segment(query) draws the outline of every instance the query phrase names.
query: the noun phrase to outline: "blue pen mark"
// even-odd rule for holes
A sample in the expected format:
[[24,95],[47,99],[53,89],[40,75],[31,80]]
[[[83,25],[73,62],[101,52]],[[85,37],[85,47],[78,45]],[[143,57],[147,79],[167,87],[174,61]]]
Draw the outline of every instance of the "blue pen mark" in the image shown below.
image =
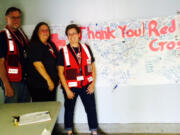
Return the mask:
[[113,89],[112,91],[113,93],[118,86],[117,84],[116,84]]
[[116,89],[118,86],[119,85],[114,85],[116,86],[112,89]]
[[118,86],[117,84],[116,84],[113,89],[112,91],[113,93]]

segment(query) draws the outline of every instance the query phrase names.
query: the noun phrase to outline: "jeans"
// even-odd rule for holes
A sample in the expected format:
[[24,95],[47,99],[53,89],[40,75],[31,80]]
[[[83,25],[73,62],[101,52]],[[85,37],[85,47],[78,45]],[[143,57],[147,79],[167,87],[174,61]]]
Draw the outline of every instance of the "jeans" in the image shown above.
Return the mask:
[[91,95],[86,92],[88,86],[86,86],[82,88],[71,88],[71,90],[75,93],[75,97],[72,99],[71,100],[67,98],[67,96],[65,90],[63,90],[63,92],[65,100],[64,104],[65,108],[64,121],[65,125],[65,129],[68,130],[72,130],[73,128],[73,123],[74,111],[75,105],[78,95],[79,95],[83,104],[87,115],[89,128],[91,131],[96,130],[97,130],[98,125],[97,120],[96,106],[95,102],[95,98],[94,93],[92,94]]
[[[21,82],[12,82],[10,83],[11,85],[14,90],[14,95],[13,97],[9,97],[5,96],[5,103],[17,103],[30,102],[30,96],[29,91],[27,87],[26,81],[22,80]],[[4,84],[0,84],[2,85],[2,88],[4,91],[5,94],[5,89],[3,85]]]

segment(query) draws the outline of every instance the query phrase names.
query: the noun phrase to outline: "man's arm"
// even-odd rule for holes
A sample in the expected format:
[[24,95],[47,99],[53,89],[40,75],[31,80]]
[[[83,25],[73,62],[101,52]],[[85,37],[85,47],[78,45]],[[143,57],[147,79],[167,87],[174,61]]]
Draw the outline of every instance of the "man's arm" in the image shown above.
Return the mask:
[[75,98],[74,97],[74,94],[70,89],[67,84],[64,73],[64,66],[57,66],[59,78],[60,78],[61,83],[65,90],[68,98],[71,99]]
[[5,58],[3,57],[1,58],[0,59],[0,77],[3,82],[5,89],[5,95],[9,97],[15,96],[14,95],[14,91],[8,79],[7,72],[5,66]]

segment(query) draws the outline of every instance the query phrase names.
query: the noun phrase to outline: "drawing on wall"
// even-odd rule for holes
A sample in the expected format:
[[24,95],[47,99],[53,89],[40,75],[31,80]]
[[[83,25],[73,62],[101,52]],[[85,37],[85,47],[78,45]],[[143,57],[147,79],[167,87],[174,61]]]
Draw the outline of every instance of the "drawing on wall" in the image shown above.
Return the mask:
[[[161,17],[147,19],[133,19],[108,22],[96,23],[84,24],[80,24],[82,32],[81,39],[82,43],[87,43],[91,48],[94,54],[96,60],[97,74],[97,83],[101,83],[104,85],[110,85],[114,89],[121,85],[145,85],[168,84],[180,84],[180,15]],[[56,44],[59,49],[68,43],[65,33],[65,25],[52,25],[51,28],[52,35],[52,39]],[[108,83],[104,84],[100,81],[104,80],[105,78]]]

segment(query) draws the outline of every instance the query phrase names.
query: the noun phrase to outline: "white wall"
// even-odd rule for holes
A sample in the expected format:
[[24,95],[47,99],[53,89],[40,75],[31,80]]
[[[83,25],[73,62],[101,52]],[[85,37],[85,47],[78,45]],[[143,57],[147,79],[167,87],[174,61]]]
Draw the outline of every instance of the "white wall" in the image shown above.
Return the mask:
[[172,15],[176,14],[176,11],[180,9],[180,0],[150,0],[152,1],[146,0],[105,0],[0,0],[0,7],[1,11],[0,16],[1,20],[4,20],[3,15],[4,17],[5,10],[10,6],[14,6],[18,7],[22,9],[24,13],[24,25],[33,25],[38,23],[39,21],[44,20],[52,24],[66,24],[73,20],[76,22],[86,23],[93,22],[108,21],[108,20],[132,18],[136,17],[141,18]]
[[[45,21],[51,24],[69,24],[72,20],[78,23],[100,22],[104,21],[113,20],[117,20],[131,18],[147,18],[151,17],[162,16],[175,15],[178,9],[180,11],[180,0],[174,0],[129,0],[13,0],[1,0],[0,3],[0,7],[1,11],[0,16],[1,23],[0,28],[6,23],[3,21],[5,10],[10,6],[15,6],[21,8],[24,13],[24,25],[35,25],[41,21]],[[118,87],[116,91],[112,92],[111,88],[106,87],[98,84],[102,84],[97,82],[96,91],[96,96],[98,115],[98,119],[100,123],[180,123],[180,116],[179,118],[180,111],[180,85],[167,85],[145,86],[128,86]],[[85,123],[87,122],[85,113],[81,102],[78,101],[76,106],[75,123]],[[59,122],[63,124],[63,113],[64,109],[63,107],[60,113]],[[63,101],[63,97],[60,89],[58,93],[59,100]]]

